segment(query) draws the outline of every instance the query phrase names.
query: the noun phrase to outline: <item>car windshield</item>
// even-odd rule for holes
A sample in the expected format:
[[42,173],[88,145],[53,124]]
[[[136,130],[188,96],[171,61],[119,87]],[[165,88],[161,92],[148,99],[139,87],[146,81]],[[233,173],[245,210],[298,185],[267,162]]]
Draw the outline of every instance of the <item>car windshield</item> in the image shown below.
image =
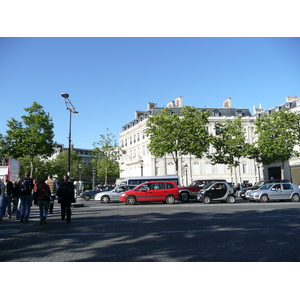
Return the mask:
[[259,182],[252,187],[258,187],[259,188],[265,185],[265,182],[263,181],[261,181]]
[[271,183],[267,184],[266,184],[262,186],[259,190],[268,190],[275,184],[273,183],[269,184]]
[[205,181],[201,181],[197,180],[195,181],[194,181],[189,185],[192,186],[199,187],[203,187],[205,185]]
[[204,186],[203,189],[208,189],[215,184],[215,182],[211,182],[213,183],[210,183]]

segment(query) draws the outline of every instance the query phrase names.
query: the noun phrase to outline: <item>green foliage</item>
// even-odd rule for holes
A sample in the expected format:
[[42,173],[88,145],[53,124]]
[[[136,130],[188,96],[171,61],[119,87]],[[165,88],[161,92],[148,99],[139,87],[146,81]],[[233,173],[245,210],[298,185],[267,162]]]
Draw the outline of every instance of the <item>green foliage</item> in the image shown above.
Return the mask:
[[162,157],[166,154],[171,154],[176,166],[176,171],[178,174],[178,163],[179,155],[193,154],[199,158],[207,151],[209,144],[209,135],[204,126],[208,123],[208,112],[199,112],[196,108],[189,106],[184,106],[180,112],[181,116],[173,112],[172,108],[165,108],[159,113],[148,118],[147,121],[145,133],[149,138],[150,141],[148,147],[151,154],[157,157]]
[[119,163],[118,162],[120,153],[120,149],[115,140],[115,136],[110,133],[100,134],[100,141],[93,143],[94,148],[92,154],[93,158],[92,161],[92,165],[96,167],[97,171],[97,177],[105,177],[105,184],[107,184],[107,177],[119,177],[120,171]]
[[31,170],[32,174],[34,167],[34,162],[36,157],[45,158],[52,154],[54,145],[53,140],[54,134],[53,130],[54,126],[50,117],[43,109],[41,105],[34,101],[31,107],[25,108],[24,109],[28,114],[21,117],[23,121],[18,121],[13,118],[7,121],[8,130],[2,140],[2,150],[6,157],[11,157],[19,160],[22,158],[29,157],[29,165],[23,167]]
[[[48,169],[50,173],[51,174],[55,175],[54,174],[58,176],[58,178],[63,178],[63,176],[67,174],[68,166],[68,150],[65,150],[60,153],[55,159],[47,161],[48,165]],[[75,150],[71,150],[71,169],[70,174],[71,172],[72,177],[74,177],[79,175],[79,164],[81,164],[81,156],[77,154]]]
[[239,159],[245,154],[247,147],[245,140],[245,136],[244,129],[242,125],[241,116],[239,116],[233,120],[227,120],[224,122],[220,122],[215,124],[216,135],[211,137],[211,143],[216,151],[208,156],[207,157],[211,160],[212,164],[224,164],[230,166],[236,167],[240,165]]
[[258,134],[257,146],[258,150],[262,155],[262,162],[266,165],[277,162],[282,162],[282,164],[287,160],[294,156],[299,156],[299,152],[294,150],[294,146],[300,142],[300,116],[298,113],[287,110],[282,110],[269,114],[264,114],[254,122],[255,127],[255,133]]

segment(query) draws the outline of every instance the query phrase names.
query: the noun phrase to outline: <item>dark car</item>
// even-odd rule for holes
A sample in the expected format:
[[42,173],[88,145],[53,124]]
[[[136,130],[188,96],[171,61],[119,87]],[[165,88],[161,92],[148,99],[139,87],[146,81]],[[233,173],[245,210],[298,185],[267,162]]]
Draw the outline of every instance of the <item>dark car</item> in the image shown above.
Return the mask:
[[180,199],[182,202],[186,202],[189,201],[190,198],[194,198],[197,197],[197,193],[205,186],[210,183],[217,182],[226,182],[226,180],[220,179],[202,179],[200,180],[194,180],[189,186],[183,187],[179,187]]
[[251,187],[245,188],[243,188],[240,192],[239,196],[245,200],[249,200],[246,196],[246,192],[248,191],[252,191],[257,190],[263,186],[264,185],[270,183],[289,183],[292,181],[288,180],[273,179],[271,180],[266,180],[258,182],[258,183]]
[[211,183],[205,186],[198,192],[197,197],[197,201],[201,202],[201,201],[206,204],[210,203],[211,201],[215,201],[215,200],[229,203],[231,204],[235,202],[235,198],[234,189],[229,183],[220,181],[218,182]]
[[109,186],[102,186],[100,187],[98,186],[93,189],[89,191],[84,192],[79,196],[85,199],[85,201],[89,201],[90,199],[94,199],[95,195],[100,192],[105,191],[109,191],[113,189],[115,187]]

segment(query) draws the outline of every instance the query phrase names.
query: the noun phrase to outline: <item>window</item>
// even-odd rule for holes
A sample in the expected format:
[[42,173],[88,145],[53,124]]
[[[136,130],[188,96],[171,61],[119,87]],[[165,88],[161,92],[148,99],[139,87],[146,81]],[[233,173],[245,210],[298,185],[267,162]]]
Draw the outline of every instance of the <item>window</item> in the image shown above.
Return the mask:
[[221,115],[219,111],[218,110],[214,110],[213,112],[213,116],[220,116]]
[[153,189],[156,190],[160,189],[164,189],[164,183],[162,182],[158,182],[153,184]]
[[283,189],[286,190],[293,189],[293,186],[290,184],[286,183],[284,184],[283,185]]
[[174,188],[174,184],[172,183],[168,183],[170,182],[166,183],[166,187],[167,189]]

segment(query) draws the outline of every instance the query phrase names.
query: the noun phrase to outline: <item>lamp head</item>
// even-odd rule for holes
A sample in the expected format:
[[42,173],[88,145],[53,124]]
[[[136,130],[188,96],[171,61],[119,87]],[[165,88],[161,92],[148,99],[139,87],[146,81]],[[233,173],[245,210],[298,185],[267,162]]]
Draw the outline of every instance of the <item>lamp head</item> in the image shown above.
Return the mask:
[[69,94],[66,93],[62,93],[61,96],[65,98],[69,98]]

